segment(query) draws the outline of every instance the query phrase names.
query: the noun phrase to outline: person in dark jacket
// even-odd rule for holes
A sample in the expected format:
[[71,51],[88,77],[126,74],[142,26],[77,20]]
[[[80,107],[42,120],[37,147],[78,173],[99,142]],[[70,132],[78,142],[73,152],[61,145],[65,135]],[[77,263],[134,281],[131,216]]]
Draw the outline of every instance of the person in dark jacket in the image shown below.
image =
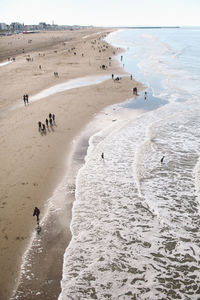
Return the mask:
[[163,162],[165,157],[164,155],[161,159],[161,165]]
[[54,124],[55,122],[55,114],[53,114],[52,117]]
[[39,121],[38,123],[39,131],[41,131],[42,123]]
[[39,219],[40,211],[36,206],[33,213],[34,214],[32,215],[37,217],[37,222],[39,222]]

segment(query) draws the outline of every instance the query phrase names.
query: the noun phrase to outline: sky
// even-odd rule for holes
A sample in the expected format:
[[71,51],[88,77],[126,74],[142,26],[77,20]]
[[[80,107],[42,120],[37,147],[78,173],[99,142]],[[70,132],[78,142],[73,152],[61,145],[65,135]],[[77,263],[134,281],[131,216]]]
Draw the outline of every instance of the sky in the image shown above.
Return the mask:
[[109,26],[200,26],[199,16],[200,10],[200,0],[33,0],[0,0],[0,23],[10,24],[12,22],[18,22],[26,24],[37,24],[40,22],[45,22],[49,24],[67,25],[78,25]]

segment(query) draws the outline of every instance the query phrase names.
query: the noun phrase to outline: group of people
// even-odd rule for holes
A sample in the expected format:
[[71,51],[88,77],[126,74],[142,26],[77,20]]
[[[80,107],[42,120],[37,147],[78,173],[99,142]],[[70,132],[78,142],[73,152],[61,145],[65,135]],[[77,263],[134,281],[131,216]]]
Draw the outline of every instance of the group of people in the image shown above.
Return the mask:
[[54,124],[55,126],[55,114],[49,113],[49,118],[46,118],[45,122],[46,124],[47,125],[43,124],[40,120],[38,123],[38,128],[40,133],[42,134],[46,134],[46,128],[50,129],[49,128],[49,126],[52,130],[53,126]]
[[14,63],[16,59],[14,58],[8,58],[8,61],[13,61]]
[[[117,81],[121,78],[117,77],[114,79],[114,74],[111,74],[111,76],[113,80],[117,80]],[[130,76],[131,81],[133,78],[132,73]]]
[[58,72],[54,72],[54,76],[56,77],[60,76],[58,74]]
[[28,94],[24,94],[23,97],[24,105],[29,104],[29,99]]
[[111,75],[111,76],[113,80],[119,82],[121,78],[121,77],[118,76],[114,78],[114,74]]

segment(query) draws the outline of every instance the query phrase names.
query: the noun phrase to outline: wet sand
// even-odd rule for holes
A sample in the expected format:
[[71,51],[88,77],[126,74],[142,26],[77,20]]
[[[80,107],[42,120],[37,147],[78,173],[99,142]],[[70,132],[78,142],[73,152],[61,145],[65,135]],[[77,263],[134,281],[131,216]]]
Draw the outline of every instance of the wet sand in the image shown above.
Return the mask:
[[[22,256],[30,241],[35,228],[36,221],[32,216],[34,207],[38,206],[41,211],[41,218],[45,215],[48,205],[48,200],[51,196],[66,172],[74,139],[94,115],[108,105],[133,97],[132,92],[133,85],[142,90],[142,85],[130,80],[130,76],[124,77],[118,83],[110,79],[99,84],[66,90],[34,102],[26,106],[20,105],[23,101],[22,97],[26,92],[30,97],[43,90],[55,85],[75,78],[98,75],[100,76],[124,73],[122,66],[113,58],[114,54],[120,53],[122,49],[114,49],[101,40],[110,30],[93,28],[74,32],[64,32],[53,33],[53,43],[51,33],[45,33],[45,44],[43,34],[25,35],[18,35],[10,37],[1,37],[0,41],[2,48],[12,52],[24,48],[25,52],[18,55],[15,62],[0,67],[1,94],[0,99],[0,130],[1,148],[0,152],[1,162],[0,177],[1,181],[0,216],[0,267],[1,271],[0,284],[0,299],[9,299],[14,287],[17,283]],[[56,299],[59,293],[59,285],[62,273],[62,257],[66,246],[70,239],[70,231],[71,209],[73,198],[68,196],[64,200],[65,206],[58,214],[53,213],[46,226],[51,229],[52,236],[45,234],[45,228],[41,231],[42,253],[35,253],[37,262],[34,267],[38,272],[37,282],[40,286],[44,286],[44,290],[54,291],[52,299]],[[44,122],[50,112],[56,114],[56,125],[43,136],[38,131],[37,121]],[[6,59],[6,50],[0,54],[3,63]],[[106,71],[99,67],[103,64],[107,66]],[[33,281],[27,288],[34,288]],[[53,75],[54,71],[58,72],[58,78]],[[30,57],[34,60],[29,62],[25,59]],[[48,284],[53,282],[51,290]],[[28,39],[33,39],[30,46]],[[109,66],[110,58],[112,57],[111,66]],[[27,49],[24,47],[27,42]]]

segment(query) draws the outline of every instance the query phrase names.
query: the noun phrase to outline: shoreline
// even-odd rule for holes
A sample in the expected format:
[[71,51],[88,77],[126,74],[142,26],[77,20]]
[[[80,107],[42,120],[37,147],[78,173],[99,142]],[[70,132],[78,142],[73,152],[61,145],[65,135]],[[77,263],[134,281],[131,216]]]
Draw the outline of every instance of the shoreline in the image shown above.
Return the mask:
[[[41,207],[41,215],[44,215],[45,205],[60,181],[65,171],[64,161],[74,139],[94,115],[110,104],[120,102],[132,96],[132,85],[137,83],[127,78],[123,78],[122,83],[114,83],[111,79],[103,84],[79,88],[54,95],[34,103],[17,111],[9,111],[7,115],[1,118],[1,139],[3,146],[1,152],[2,156],[1,184],[2,194],[1,203],[5,216],[1,223],[1,242],[2,251],[0,263],[1,269],[5,276],[1,280],[0,285],[3,299],[7,299],[11,293],[11,289],[17,276],[22,255],[30,240],[30,233],[34,231],[35,221],[32,217],[33,206]],[[26,78],[26,72],[30,70],[30,63],[25,62],[24,56],[17,58],[15,63],[8,65],[0,70],[0,75],[2,79],[3,97],[0,102],[1,110],[14,104],[13,99],[17,99],[24,91],[24,86],[30,86],[31,77]],[[70,63],[68,73],[58,80],[69,79],[69,74],[74,78],[78,75],[99,74],[124,72],[118,63],[112,61],[112,67],[105,71],[99,69],[100,64],[110,57],[114,48],[109,45],[107,53],[103,53],[103,57],[99,57],[98,49],[90,49],[93,36],[85,39],[80,43],[79,38],[77,48],[83,45],[94,54],[85,62],[81,62],[82,58],[76,58],[79,62],[78,70],[71,62],[74,58],[70,52],[68,59]],[[49,76],[54,68],[54,61],[60,64],[62,71],[67,65],[62,66],[62,50],[59,59],[54,51],[48,56],[48,62],[53,64],[46,71],[44,81],[31,81],[30,95],[43,89],[47,82],[50,78],[49,86],[56,79]],[[38,119],[44,118],[50,111],[56,113],[56,125],[53,132],[48,132],[46,136],[42,136],[38,133],[37,124]],[[101,47],[107,43],[101,40]],[[96,63],[91,66],[91,60]],[[38,54],[34,54],[34,61]],[[36,67],[32,66],[34,73]],[[101,33],[102,39],[105,33]],[[10,89],[6,82],[9,82]],[[89,66],[90,70],[85,66]]]
[[[121,123],[120,127],[124,125],[123,120],[127,122],[126,117],[129,117],[128,122],[140,116],[143,112],[142,110],[137,112],[135,110],[131,110],[123,116],[121,111],[116,113],[118,105],[128,102],[128,101],[122,102],[106,107],[83,128],[79,135],[75,137],[75,142],[71,149],[68,161],[68,166],[64,177],[55,190],[52,196],[48,201],[47,211],[42,222],[42,231],[45,232],[38,236],[37,233],[34,233],[33,239],[24,256],[25,258],[22,273],[21,284],[18,285],[17,291],[11,299],[34,299],[39,295],[41,300],[50,299],[57,299],[61,291],[62,270],[65,252],[71,241],[71,233],[70,226],[73,215],[73,204],[75,200],[76,181],[80,170],[85,165],[85,160],[89,146],[89,141],[91,137],[102,130],[111,131],[116,130],[116,123],[113,123],[113,118],[117,118],[117,123]],[[54,246],[55,241],[59,246],[59,250]],[[48,271],[48,278],[44,276]],[[103,129],[100,125],[104,122]],[[57,223],[58,219],[63,221]],[[45,266],[48,263],[47,271]]]

